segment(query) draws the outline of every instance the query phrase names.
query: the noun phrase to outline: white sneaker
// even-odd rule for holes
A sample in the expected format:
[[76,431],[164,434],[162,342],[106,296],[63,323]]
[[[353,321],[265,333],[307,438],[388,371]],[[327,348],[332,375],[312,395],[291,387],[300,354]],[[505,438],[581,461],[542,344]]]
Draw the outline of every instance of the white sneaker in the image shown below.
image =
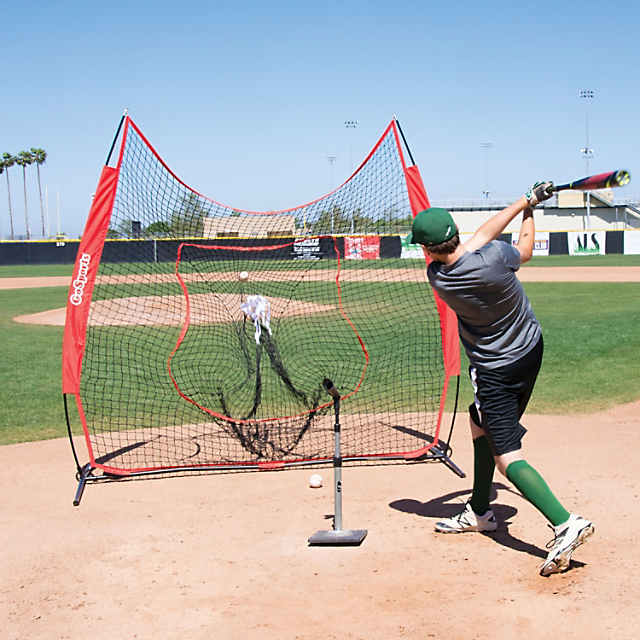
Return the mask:
[[550,525],[554,532],[554,539],[547,544],[547,548],[550,548],[548,555],[540,570],[540,575],[546,576],[566,570],[569,566],[573,551],[585,541],[590,536],[594,533],[595,529],[593,523],[575,514],[571,514],[569,519],[566,522],[554,527]]
[[467,502],[463,511],[459,514],[451,518],[436,522],[435,526],[435,530],[442,533],[480,532],[487,531],[495,531],[497,528],[497,523],[493,511],[489,510],[483,515],[479,515],[474,512],[469,502]]

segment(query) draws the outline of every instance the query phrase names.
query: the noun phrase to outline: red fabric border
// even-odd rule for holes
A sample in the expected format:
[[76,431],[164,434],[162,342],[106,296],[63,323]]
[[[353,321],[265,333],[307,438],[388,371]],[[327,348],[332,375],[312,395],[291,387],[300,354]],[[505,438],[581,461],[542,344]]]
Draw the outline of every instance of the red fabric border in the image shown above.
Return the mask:
[[[408,458],[419,457],[435,445],[438,440],[450,376],[460,375],[460,350],[457,317],[451,308],[433,291],[433,293],[440,319],[443,361],[445,376],[441,397],[438,420],[434,442],[423,448],[408,455]],[[414,217],[421,211],[431,206],[418,168],[414,165],[405,168],[405,175],[412,212]],[[425,259],[428,265],[430,261],[425,251]]]
[[407,183],[409,199],[412,211],[414,217],[421,211],[430,207],[430,204],[418,167],[414,165],[405,169],[405,174]]
[[86,329],[92,294],[111,215],[119,174],[118,169],[104,166],[91,207],[85,229],[79,246],[71,284],[67,300],[66,318],[63,341],[62,366],[62,393],[79,393],[81,371],[86,339]]
[[[434,291],[434,295],[440,316],[445,373],[447,377],[460,374],[460,352],[457,317],[453,311]],[[405,173],[411,206],[414,217],[421,211],[431,206],[418,168],[416,165],[406,168]]]

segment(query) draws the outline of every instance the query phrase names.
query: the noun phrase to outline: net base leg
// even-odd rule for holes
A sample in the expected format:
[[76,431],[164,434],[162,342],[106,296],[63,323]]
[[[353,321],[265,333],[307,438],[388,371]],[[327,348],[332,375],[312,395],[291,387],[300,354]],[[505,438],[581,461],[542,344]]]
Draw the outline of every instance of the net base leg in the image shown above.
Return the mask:
[[441,462],[457,475],[462,478],[466,478],[466,473],[454,463],[450,456],[451,450],[448,445],[439,442],[426,453],[415,456],[408,456],[404,459],[409,462],[415,462],[434,461]]
[[444,464],[452,471],[461,478],[465,478],[466,474],[447,456],[443,455],[441,459],[442,463]]
[[465,478],[466,476],[465,472],[461,468],[456,465],[448,454],[449,449],[441,449],[437,444],[435,448],[439,451],[435,456],[452,471],[461,478]]
[[314,546],[359,546],[365,538],[368,532],[367,530],[362,530],[350,529],[348,530],[334,530],[318,531],[308,539],[309,545]]
[[73,502],[73,506],[79,506],[80,502],[82,498],[87,481],[91,475],[93,470],[90,464],[87,463],[82,469],[78,475],[78,485]]

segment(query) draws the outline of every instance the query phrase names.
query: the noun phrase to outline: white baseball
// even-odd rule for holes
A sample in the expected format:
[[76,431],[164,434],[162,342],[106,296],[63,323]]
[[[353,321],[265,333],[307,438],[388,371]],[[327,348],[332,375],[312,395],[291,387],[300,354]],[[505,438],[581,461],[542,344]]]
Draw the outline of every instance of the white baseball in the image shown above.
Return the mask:
[[322,487],[323,481],[322,476],[318,474],[314,474],[310,476],[309,481],[309,487],[314,488],[318,488]]
[[244,281],[245,281],[248,279],[249,275],[247,271],[241,271],[239,274],[239,280]]

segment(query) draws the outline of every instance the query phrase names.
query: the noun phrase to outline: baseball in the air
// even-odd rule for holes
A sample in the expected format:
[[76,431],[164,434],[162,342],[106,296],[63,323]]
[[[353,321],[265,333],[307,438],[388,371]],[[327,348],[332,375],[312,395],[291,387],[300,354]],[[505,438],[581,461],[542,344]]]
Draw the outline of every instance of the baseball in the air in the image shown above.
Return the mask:
[[239,280],[244,281],[245,281],[248,279],[249,275],[247,271],[241,271],[239,274]]
[[314,474],[310,476],[309,481],[309,487],[314,488],[318,488],[322,487],[323,479],[322,481],[322,476],[318,474]]

